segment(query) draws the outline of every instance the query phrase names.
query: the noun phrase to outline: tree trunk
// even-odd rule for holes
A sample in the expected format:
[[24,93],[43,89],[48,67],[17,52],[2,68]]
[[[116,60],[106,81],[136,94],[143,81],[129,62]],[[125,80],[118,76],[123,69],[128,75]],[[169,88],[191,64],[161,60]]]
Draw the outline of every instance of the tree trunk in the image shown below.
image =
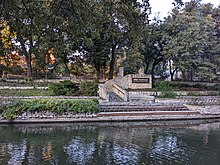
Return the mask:
[[154,77],[154,73],[156,65],[154,63],[152,66],[151,73],[152,77]]
[[106,74],[106,70],[105,67],[102,71],[102,78],[104,82],[106,80],[106,76],[105,72]]
[[32,62],[31,55],[32,54],[28,54],[24,57],[26,57],[27,71],[27,77],[31,77],[32,75],[32,67],[31,60]]
[[193,79],[193,70],[191,70],[190,73],[190,80],[192,83]]
[[183,81],[187,81],[188,76],[187,78],[187,72],[186,71],[182,71],[182,77]]
[[115,62],[116,58],[115,50],[116,48],[116,44],[112,46],[111,58],[110,65],[109,79],[113,79],[114,71]]
[[148,72],[149,69],[149,63],[151,62],[145,62],[146,65],[145,70],[145,71],[148,75],[149,71]]
[[0,78],[2,78],[3,74],[2,66],[0,66]]
[[64,64],[68,72],[69,78],[70,76],[70,70],[67,63]]
[[27,68],[27,77],[31,77],[32,75],[32,67],[31,60],[32,62],[31,53],[31,46],[33,45],[30,45],[30,49],[29,53],[26,49],[25,45],[25,41],[21,42],[22,49],[22,53],[26,56],[25,57]]
[[97,69],[96,72],[96,76],[98,81],[100,78],[100,69]]

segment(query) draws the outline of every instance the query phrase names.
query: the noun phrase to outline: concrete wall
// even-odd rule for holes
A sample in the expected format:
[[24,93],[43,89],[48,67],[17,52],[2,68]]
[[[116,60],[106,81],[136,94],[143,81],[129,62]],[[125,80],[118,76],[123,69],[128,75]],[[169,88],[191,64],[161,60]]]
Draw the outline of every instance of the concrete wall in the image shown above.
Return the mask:
[[107,89],[105,84],[99,84],[98,87],[98,91],[99,97],[106,100],[107,101],[109,101],[109,98],[108,89]]
[[[121,87],[125,89],[141,89],[152,88],[152,77],[151,75],[139,74],[130,74],[128,75],[127,75],[123,77],[122,76],[118,77],[113,80],[115,84],[116,84]],[[134,79],[140,79],[138,78],[145,79],[149,79],[149,83],[135,83],[131,81]]]
[[116,95],[117,95],[125,101],[128,101],[128,92],[116,84],[113,84],[112,89]]
[[[127,80],[129,90],[130,89],[141,89],[152,88],[152,76],[150,75],[134,74],[131,74],[124,77],[129,77],[125,80]],[[135,78],[144,78],[149,79],[149,83],[133,83],[132,80],[133,79]]]

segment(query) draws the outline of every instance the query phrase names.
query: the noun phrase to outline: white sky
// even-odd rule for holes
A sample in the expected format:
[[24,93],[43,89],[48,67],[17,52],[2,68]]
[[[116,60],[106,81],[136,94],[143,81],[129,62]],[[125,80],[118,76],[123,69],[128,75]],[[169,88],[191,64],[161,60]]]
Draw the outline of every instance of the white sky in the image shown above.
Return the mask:
[[[150,19],[151,19],[158,15],[158,11],[159,12],[161,13],[159,14],[160,18],[162,18],[168,15],[168,13],[169,11],[170,13],[172,6],[173,8],[172,3],[175,0],[149,0],[150,4],[150,5],[152,8],[152,13],[150,17]],[[218,0],[202,0],[202,3],[211,3],[215,5],[217,7],[219,4],[220,6],[220,1]],[[188,2],[191,0],[183,0],[183,2]]]

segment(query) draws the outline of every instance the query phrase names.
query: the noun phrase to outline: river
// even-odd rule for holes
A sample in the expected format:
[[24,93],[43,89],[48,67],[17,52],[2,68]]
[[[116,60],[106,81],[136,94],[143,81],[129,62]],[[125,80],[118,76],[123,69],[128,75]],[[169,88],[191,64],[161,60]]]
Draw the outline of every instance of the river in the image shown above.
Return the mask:
[[168,122],[164,121],[156,122],[138,122],[116,123],[83,123],[61,124],[27,124],[5,125],[0,125],[0,165],[67,165],[71,164],[86,165],[110,165],[114,164],[137,165],[219,165],[220,159],[220,121],[215,121],[172,121]]

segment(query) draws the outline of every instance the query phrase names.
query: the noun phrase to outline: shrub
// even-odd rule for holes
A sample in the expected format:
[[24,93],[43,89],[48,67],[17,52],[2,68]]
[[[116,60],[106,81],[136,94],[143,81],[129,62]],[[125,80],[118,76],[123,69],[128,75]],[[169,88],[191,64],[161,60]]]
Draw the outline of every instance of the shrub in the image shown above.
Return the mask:
[[164,82],[158,82],[156,83],[156,87],[157,91],[160,91],[161,93],[160,97],[167,98],[175,98],[176,96],[176,95],[172,90],[171,83],[167,81],[162,81]]
[[75,83],[72,82],[68,80],[67,81],[63,81],[58,83],[51,84],[49,87],[49,91],[50,89],[54,94],[55,95],[77,95],[79,91],[79,86]]
[[93,96],[97,96],[98,84],[98,82],[96,81],[84,81],[86,82],[82,82],[80,85],[80,92],[82,95]]
[[171,87],[171,83],[167,81],[160,81],[156,83],[156,89],[159,91],[168,91],[172,89]]
[[91,113],[95,113],[99,111],[99,108],[97,99],[87,99],[85,100],[79,99],[35,99],[32,99],[28,100],[23,100],[19,102],[14,105],[8,106],[4,111],[2,116],[7,119],[14,119],[19,115],[20,115],[24,112],[31,112],[50,111],[54,113],[61,114],[65,112],[72,111],[78,113],[86,113],[90,112]]
[[161,95],[158,97],[165,98],[174,98],[178,95],[174,92],[172,91],[164,91],[166,92],[161,92]]
[[175,82],[171,82],[171,87],[178,89],[190,87],[191,86],[185,83]]
[[198,83],[193,85],[192,86],[192,87],[200,89],[209,89],[209,87],[205,84]]
[[213,87],[213,89],[218,91],[220,96],[220,84],[215,84]]
[[213,89],[219,91],[220,93],[220,84],[215,84],[213,87]]

